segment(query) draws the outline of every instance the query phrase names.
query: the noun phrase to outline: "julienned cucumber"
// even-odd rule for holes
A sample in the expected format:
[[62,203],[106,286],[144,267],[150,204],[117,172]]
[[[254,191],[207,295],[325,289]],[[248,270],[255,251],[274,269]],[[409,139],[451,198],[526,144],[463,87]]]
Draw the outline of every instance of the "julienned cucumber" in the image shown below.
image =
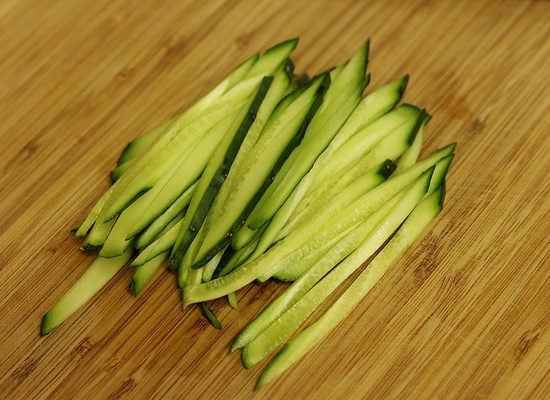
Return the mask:
[[454,142],[423,157],[422,148],[430,115],[418,106],[401,102],[410,77],[405,76],[365,94],[370,78],[367,68],[369,49],[368,41],[348,61],[311,79],[306,75],[293,76],[294,65],[290,57],[298,42],[295,38],[249,58],[191,107],[127,144],[110,173],[112,183],[75,231],[76,238],[83,238],[82,249],[99,253],[96,259],[76,283],[42,318],[41,336],[51,332],[103,288],[126,264],[136,267],[128,289],[138,296],[153,279],[160,279],[159,269],[166,265],[177,271],[184,307],[197,302],[205,315],[219,330],[222,326],[206,302],[227,295],[231,306],[237,308],[237,290],[254,281],[261,283],[273,277],[293,283],[237,336],[230,350],[243,349],[242,360],[247,369],[269,355],[297,332],[302,322],[367,259],[377,255],[345,292],[314,324],[294,337],[261,375],[257,389],[274,379],[329,334],[391,266],[402,256],[440,211],[443,201],[445,178],[454,155]]
[[88,301],[122,269],[130,259],[133,252],[130,247],[126,252],[117,257],[108,259],[99,256],[90,266],[79,279],[64,295],[43,317],[41,325],[41,335],[46,335],[64,321],[78,309]]
[[262,81],[255,96],[250,103],[241,109],[232,123],[220,144],[213,153],[193,194],[189,208],[185,217],[180,236],[169,261],[180,270],[179,275],[180,284],[184,284],[185,278],[184,269],[180,268],[185,256],[189,254],[188,250],[203,222],[211,206],[218,191],[226,177],[242,141],[253,123],[260,107],[273,81],[272,77],[266,77]]
[[[333,329],[348,316],[358,304],[380,280],[383,276],[402,256],[405,252],[424,231],[440,212],[443,204],[444,194],[444,184],[417,205],[389,242],[382,249],[350,286],[322,316],[316,321],[289,341],[279,354],[269,363],[261,375],[255,388],[259,389],[275,379],[328,336]],[[346,264],[359,266],[365,261],[360,254],[347,260]]]
[[204,233],[193,267],[198,269],[223,247],[231,241],[232,236],[236,233],[251,210],[270,183],[283,163],[300,142],[308,124],[322,103],[324,94],[330,84],[330,75],[326,74],[314,81],[280,113],[278,117],[264,127],[261,137],[250,152],[248,162],[242,166],[230,172],[226,182],[227,188],[227,196],[211,210],[209,230]]
[[342,197],[341,201],[349,206],[342,208],[339,202],[331,204],[327,210],[301,225],[294,231],[263,254],[249,263],[243,265],[226,275],[205,283],[187,286],[183,291],[184,306],[198,302],[210,300],[221,297],[241,288],[260,277],[269,277],[283,270],[301,258],[301,253],[305,246],[318,246],[329,238],[346,230],[355,224],[358,218],[364,218],[375,211],[402,189],[412,182],[424,171],[445,158],[433,174],[437,175],[446,173],[454,146],[451,145],[435,152],[398,175],[392,177],[350,204],[347,198]]
[[[312,276],[316,280],[323,277],[315,286],[310,284],[305,294],[291,305],[284,314],[271,317],[271,324],[257,337],[245,345],[243,352],[243,361],[246,367],[250,367],[265,357],[290,337],[290,336],[313,311],[364,261],[375,253],[398,227],[421,200],[427,192],[433,171],[433,167],[425,173],[401,193],[396,201],[390,201],[371,217],[376,220],[371,223],[369,219],[360,228],[353,231],[330,249],[320,262],[305,272],[304,277]],[[360,257],[361,262],[350,262],[351,258],[357,261]],[[373,218],[378,214],[382,214],[380,218]]]

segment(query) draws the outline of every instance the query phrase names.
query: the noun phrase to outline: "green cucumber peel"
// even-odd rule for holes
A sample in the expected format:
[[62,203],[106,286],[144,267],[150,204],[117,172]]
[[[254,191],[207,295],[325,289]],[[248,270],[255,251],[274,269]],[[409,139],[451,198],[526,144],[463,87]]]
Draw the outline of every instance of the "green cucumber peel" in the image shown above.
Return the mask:
[[[310,106],[306,107],[304,117],[301,117],[297,120],[303,122],[298,123],[295,129],[296,133],[292,135],[288,142],[275,160],[270,172],[267,177],[263,177],[263,182],[257,191],[253,194],[251,198],[245,201],[245,205],[240,215],[233,219],[233,223],[221,238],[219,237],[218,241],[215,245],[211,245],[209,250],[204,253],[197,256],[197,261],[193,264],[193,268],[200,268],[213,256],[219,251],[230,243],[233,236],[244,224],[247,217],[273,180],[273,179],[290,154],[299,144],[302,140],[307,126],[323,102],[323,96],[327,88],[330,84],[330,78],[328,74],[324,74],[311,88],[314,94]],[[238,171],[237,175],[241,181],[242,186],[253,186],[243,182],[243,176],[246,176],[246,171]],[[263,165],[267,163],[266,158],[260,154],[253,158]],[[255,173],[263,166],[259,165],[256,168],[253,163],[248,170]],[[233,203],[240,203],[242,200],[233,196]],[[274,125],[279,126],[283,125],[278,120],[274,120]],[[232,193],[236,194],[239,188],[233,187]],[[216,224],[220,224],[219,219],[216,219]],[[291,110],[289,105],[286,110]],[[270,146],[270,152],[273,150]],[[233,205],[234,208],[239,205]]]
[[[265,76],[249,106],[244,109],[246,115],[235,117],[236,128],[232,128],[222,142],[210,160],[200,180],[191,200],[189,218],[185,218],[186,223],[181,227],[184,229],[182,238],[170,256],[170,265],[174,268],[179,268],[185,256],[189,255],[188,250],[203,222],[213,202],[215,197],[226,177],[241,143],[254,121],[256,114],[266,95],[273,79],[271,76]],[[185,271],[181,271],[183,275],[179,274],[180,284],[185,280]]]
[[308,127],[302,143],[296,148],[294,156],[289,158],[272,184],[259,201],[246,222],[251,229],[255,229],[263,225],[269,220],[288,197],[300,180],[310,169],[319,155],[323,152],[360,102],[364,87],[360,83],[364,80],[368,57],[368,42],[353,58],[341,67],[340,73],[336,75],[331,70],[331,84],[325,95],[323,103]]

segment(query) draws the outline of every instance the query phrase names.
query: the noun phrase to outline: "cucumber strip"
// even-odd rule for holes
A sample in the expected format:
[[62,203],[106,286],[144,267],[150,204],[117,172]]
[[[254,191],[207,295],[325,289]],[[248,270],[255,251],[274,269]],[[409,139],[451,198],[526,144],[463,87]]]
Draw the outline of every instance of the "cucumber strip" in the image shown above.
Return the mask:
[[424,173],[399,196],[399,200],[389,208],[383,207],[380,211],[385,213],[386,217],[381,220],[375,228],[368,223],[365,229],[368,235],[353,233],[356,237],[350,240],[346,237],[343,241],[349,240],[350,246],[338,244],[326,255],[321,262],[310,269],[304,276],[306,280],[312,275],[315,279],[321,274],[322,279],[281,315],[269,319],[273,322],[259,335],[244,346],[242,356],[243,365],[248,368],[260,361],[287,340],[323,301],[366,260],[375,253],[403,222],[421,200],[427,192],[434,167]]
[[[194,303],[219,298],[239,289],[258,278],[262,276],[272,275],[285,268],[284,259],[295,250],[311,239],[321,242],[349,228],[359,218],[364,218],[378,209],[398,192],[420,176],[427,169],[436,164],[435,174],[437,175],[439,170],[448,168],[455,144],[451,144],[433,153],[398,175],[393,175],[387,180],[360,198],[338,213],[332,213],[328,210],[307,221],[256,259],[241,266],[228,274],[201,285],[190,285],[183,290],[184,306]],[[440,160],[444,167],[438,166]]]
[[[324,259],[320,261],[321,264],[325,262],[332,263],[334,258],[327,258],[326,254],[333,245],[338,243],[338,250],[345,252],[352,240],[358,241],[361,236],[366,234],[365,231],[369,226],[374,226],[387,214],[387,210],[396,202],[396,197],[401,192],[399,192],[371,214],[367,214],[353,225],[340,232],[334,234],[321,241],[315,239],[307,242],[284,259],[280,264],[279,271],[272,276],[279,278],[280,277],[287,280],[295,280],[301,277],[315,261],[320,260],[322,255]],[[258,277],[259,282],[263,282],[270,278],[269,274]],[[318,254],[317,258],[308,257],[310,253],[314,254]],[[330,227],[326,232],[330,232]]]
[[292,76],[293,66],[289,61],[289,57],[296,47],[298,43],[298,38],[294,38],[282,42],[266,50],[263,54],[246,74],[245,77],[249,78],[253,77],[271,75],[280,68],[281,65],[284,64],[290,76]]
[[[350,286],[322,316],[303,331],[297,334],[267,366],[257,382],[256,389],[259,389],[275,379],[327,337],[336,327],[339,323],[349,316],[353,310],[380,280],[385,273],[402,257],[405,252],[420,236],[441,211],[444,195],[443,185],[438,190],[417,205],[393,237],[355,280]],[[356,256],[355,260],[345,261],[350,263],[354,261],[360,265],[365,260]]]
[[[374,168],[364,172],[370,164],[378,160],[378,157],[374,157],[351,168],[343,175],[334,181],[331,186],[327,181],[325,185],[320,186],[314,199],[304,197],[285,223],[273,241],[277,241],[285,237],[305,221],[310,219],[323,212],[327,207],[336,208],[330,205],[337,199],[345,196],[341,193],[352,191],[357,192],[357,197],[348,197],[346,194],[346,198],[352,201],[368,191],[373,189],[389,177],[395,169],[395,163],[391,160],[386,160]],[[336,200],[336,204],[343,208],[349,204],[341,203]],[[307,201],[307,205],[303,205],[304,200]]]
[[178,240],[170,259],[171,266],[179,269],[178,278],[181,285],[185,284],[187,268],[180,268],[185,257],[191,261],[194,255],[188,251],[210,208],[218,191],[226,177],[240,145],[251,126],[272,82],[273,77],[264,77],[249,105],[236,114],[234,124],[224,137],[210,159],[194,191]]
[[128,233],[127,238],[133,237],[140,233],[168,208],[179,196],[199,179],[204,171],[210,158],[232,124],[235,116],[231,115],[220,121],[210,129],[208,133],[194,146],[186,150],[187,154],[182,156],[178,166],[173,170],[165,174],[155,186],[156,191],[152,199],[146,209],[138,215],[138,219]]
[[101,250],[106,239],[109,235],[117,220],[117,218],[115,218],[105,222],[95,222],[83,243],[81,249],[87,252],[98,252]]
[[280,113],[278,118],[271,121],[271,125],[266,125],[261,137],[249,154],[247,162],[230,171],[226,181],[219,194],[227,184],[226,196],[217,197],[205,223],[211,229],[205,232],[201,246],[196,258],[195,266],[200,267],[203,260],[208,260],[209,256],[228,244],[233,236],[270,183],[272,178],[301,139],[306,126],[322,103],[323,97],[327,87],[330,83],[328,73],[316,80],[297,98]]
[[367,65],[368,53],[368,41],[352,59],[342,66],[342,70],[335,79],[331,75],[331,84],[326,93],[321,107],[312,120],[306,131],[303,142],[296,149],[296,154],[300,155],[288,159],[286,164],[293,167],[283,167],[270,187],[266,191],[249,216],[246,223],[254,230],[268,221],[287,198],[303,176],[307,173],[317,158],[326,148],[360,102],[364,88],[363,84]]
[[[117,195],[128,182],[146,165],[148,161],[155,158],[155,154],[150,154],[160,149],[178,135],[183,128],[199,118],[199,115],[203,114],[212,115],[205,111],[211,107],[215,110],[223,109],[226,104],[233,105],[243,89],[253,81],[249,80],[247,85],[241,85],[240,89],[234,89],[235,85],[242,80],[244,76],[258,59],[258,55],[254,55],[238,67],[231,73],[224,80],[208,93],[190,107],[183,113],[169,123],[169,128],[165,130],[151,145],[148,151],[143,154],[139,161],[133,166],[132,170],[125,179],[119,180],[109,188],[109,189],[93,208],[89,215],[86,217],[84,225],[78,234],[81,236],[83,231],[88,231],[97,218],[107,201],[112,202]],[[223,101],[219,99],[225,94]],[[150,150],[154,147],[157,150]]]
[[250,243],[256,236],[261,229],[261,228],[253,230],[251,229],[245,224],[233,235],[231,245],[234,250],[239,250],[249,245]]
[[212,310],[208,307],[206,303],[201,303],[201,308],[203,312],[206,317],[212,324],[215,328],[220,330],[222,329],[222,325],[221,324]]
[[[225,246],[233,233],[229,232],[251,199],[244,198],[233,207],[227,205],[235,195],[235,182],[245,178],[240,176],[240,171],[248,166],[251,159],[254,159],[253,152],[265,126],[271,114],[283,97],[290,83],[290,76],[282,68],[274,77],[270,88],[258,111],[254,122],[244,138],[228,171],[227,176],[220,188],[209,210],[199,231],[194,240],[194,246],[197,250],[196,258],[202,261],[193,267],[198,268],[205,263],[221,249]],[[250,189],[253,197],[253,190],[259,188],[255,187]]]
[[399,102],[402,98],[407,86],[409,77],[406,74],[404,77],[386,84],[370,93],[362,99],[342,128],[333,142],[332,146],[337,147],[349,139],[349,137],[392,110]]
[[231,306],[236,310],[238,310],[238,302],[237,297],[235,292],[231,292],[233,293],[228,294],[228,301]]
[[168,258],[170,253],[167,251],[160,254],[146,262],[136,268],[129,286],[130,291],[136,296],[141,292],[150,281],[153,277],[158,271],[162,265]]
[[[314,217],[317,214],[323,212],[323,208],[333,203],[335,198],[345,195],[350,203],[354,201],[358,198],[379,185],[390,176],[392,172],[395,168],[395,164],[390,160],[386,160],[381,166],[374,169],[349,184],[349,187],[345,189],[345,194],[341,191],[338,196],[334,196],[329,198],[321,198],[316,207],[312,206],[306,210],[310,211],[308,218]],[[274,278],[285,281],[293,281],[301,275],[302,271],[301,269],[294,267],[292,268],[287,268],[274,275]],[[276,241],[280,240],[289,233],[282,230]],[[262,276],[259,280],[265,279]]]
[[81,223],[76,230],[74,234],[75,238],[81,238],[87,235],[94,224],[98,215],[102,208],[105,202],[110,194],[110,190],[107,190],[92,208],[86,217]]
[[[358,161],[377,144],[391,133],[397,130],[404,130],[408,132],[416,132],[414,128],[419,120],[422,110],[415,106],[404,104],[396,109],[389,112],[357,132],[338,148],[334,152],[326,162],[322,164],[316,178],[316,182],[321,182],[326,181],[339,171]],[[393,158],[389,156],[384,158]]]
[[[257,250],[262,252],[274,241],[283,237],[280,233],[281,229],[288,223],[291,217],[294,221],[287,230],[295,229],[296,225],[301,220],[294,218],[308,206],[297,207],[301,204],[308,204],[320,198],[326,201],[331,201],[331,196],[341,191],[361,174],[371,169],[385,158],[396,159],[410,146],[410,137],[416,134],[417,119],[424,117],[420,110],[410,107],[399,107],[406,110],[407,119],[401,124],[399,117],[391,118],[398,126],[386,132],[387,124],[383,130],[377,129],[369,131],[367,142],[363,139],[360,144],[355,140],[348,140],[346,144],[352,141],[354,146],[350,147],[344,145],[338,150],[345,149],[348,156],[342,158],[337,164],[340,169],[341,173],[336,175],[335,179],[328,177],[316,184],[311,182],[318,178],[316,166],[320,164],[322,169],[323,163],[314,165],[312,170],[305,175],[293,192],[269,222],[264,234],[265,238]],[[354,167],[349,166],[357,162],[358,157],[362,157],[365,161]],[[378,147],[375,151],[368,152],[373,146]],[[382,138],[372,140],[373,136],[382,136]],[[324,153],[319,157],[318,162],[323,157]],[[332,163],[332,159],[328,159],[327,163]],[[302,222],[306,216],[302,215]],[[413,111],[409,116],[408,111]],[[309,214],[313,213],[310,209]],[[354,135],[352,139],[358,136]]]
[[[381,139],[375,140],[374,144],[358,143],[354,141],[354,146],[347,148],[348,158],[342,158],[339,167],[343,174],[337,174],[337,179],[329,177],[323,182],[315,185],[310,182],[316,178],[316,166],[324,164],[315,164],[312,170],[307,173],[289,197],[269,222],[264,234],[265,239],[259,245],[257,252],[264,251],[273,242],[282,238],[307,218],[311,217],[315,211],[315,205],[327,204],[340,192],[353,182],[359,176],[365,173],[386,158],[397,158],[410,146],[411,140],[416,134],[418,123],[416,122],[424,119],[424,113],[416,108],[403,106],[399,109],[413,112],[404,123],[398,124],[396,128],[385,133]],[[345,163],[353,164],[358,155],[363,156],[364,161],[358,162],[355,166],[351,167]],[[364,156],[364,152],[372,148],[372,144],[376,147]],[[363,146],[365,150],[357,151],[358,146]],[[309,188],[315,188],[310,190],[311,194],[307,196]],[[308,208],[304,203],[314,205]],[[366,135],[369,139],[376,135]],[[323,153],[317,161],[321,161]],[[379,130],[373,130],[378,134]],[[339,150],[346,147],[342,146]],[[302,207],[298,208],[301,203]],[[280,231],[285,228],[284,232]]]
[[183,215],[182,215],[171,222],[159,236],[158,238],[146,247],[141,250],[138,255],[133,261],[131,265],[134,266],[139,266],[147,262],[153,258],[164,252],[172,249],[176,242],[177,237],[183,223]]
[[125,172],[132,166],[135,160],[131,160],[129,161],[124,163],[118,166],[110,171],[110,175],[111,183],[115,183],[120,177]]
[[193,191],[197,184],[197,182],[195,182],[186,190],[158,217],[137,237],[135,245],[136,249],[142,249],[150,245],[158,236],[161,231],[165,229],[167,225],[181,214],[189,204]]
[[137,222],[148,209],[152,201],[159,196],[166,184],[171,178],[178,165],[174,165],[170,171],[168,171],[156,185],[133,202],[119,215],[112,229],[107,237],[100,251],[99,255],[108,258],[117,256],[124,252],[128,245],[134,238],[130,233]]
[[[379,88],[362,99],[324,152],[314,167],[318,169],[333,156],[334,152],[350,139],[353,136],[364,129],[392,110],[402,98],[408,82],[408,75],[398,80],[389,83]],[[358,134],[368,134],[368,131]],[[371,129],[370,133],[375,134]]]
[[[342,202],[336,201],[343,208],[367,192],[380,184],[390,175],[394,168],[394,163],[390,160],[386,160],[382,165],[366,174],[361,177],[340,191],[339,197],[343,199]],[[283,213],[288,205],[292,200],[293,194],[275,215],[273,219],[267,225],[266,230],[261,236],[254,252],[246,261],[249,262],[263,254],[272,244],[284,238],[290,231],[283,231],[281,226],[286,222],[286,217]],[[299,275],[300,267],[296,266],[290,270],[287,268],[277,273],[274,277],[280,280],[287,281],[292,281]],[[324,199],[323,205],[327,208],[330,204],[334,204],[333,197],[329,199]],[[264,281],[270,277],[259,277],[258,281]],[[321,205],[319,205],[319,212],[323,212]],[[311,212],[311,217],[315,214]]]
[[422,122],[411,145],[401,156],[397,162],[397,166],[396,171],[398,173],[407,168],[415,164],[419,158],[422,147],[425,127],[431,118],[432,117],[426,114],[426,118]]
[[263,232],[263,229],[260,229],[249,243],[245,246],[239,249],[234,251],[230,258],[228,260],[222,267],[216,277],[225,275],[230,272],[238,266],[244,263],[245,261],[248,262],[248,259],[253,252]]
[[162,133],[163,134],[175,121],[177,117],[175,117],[150,130],[128,143],[121,153],[117,161],[117,168],[134,160],[139,156],[146,152]]
[[221,260],[225,251],[225,247],[215,256],[206,263],[202,269],[202,282],[206,282],[211,280]]
[[107,220],[118,214],[132,202],[139,193],[152,186],[177,162],[195,146],[214,125],[225,118],[234,115],[235,110],[247,103],[256,90],[261,78],[251,78],[237,85],[224,95],[198,118],[187,125],[183,125],[177,121],[169,130],[167,134],[162,136],[138,161],[133,167],[124,174],[114,185],[117,189],[106,203],[101,218]]
[[41,336],[46,335],[72,315],[76,311],[104,287],[124,266],[133,254],[133,249],[131,246],[125,253],[118,257],[109,259],[98,257],[88,268],[84,273],[53,307],[43,316],[41,326]]

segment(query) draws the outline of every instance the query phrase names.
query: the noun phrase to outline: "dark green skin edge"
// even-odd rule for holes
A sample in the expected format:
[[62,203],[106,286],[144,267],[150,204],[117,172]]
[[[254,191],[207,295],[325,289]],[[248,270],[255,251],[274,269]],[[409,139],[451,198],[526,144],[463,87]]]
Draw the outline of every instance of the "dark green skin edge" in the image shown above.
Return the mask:
[[223,161],[219,166],[204,194],[188,228],[182,240],[177,248],[170,258],[169,265],[170,269],[176,270],[181,262],[185,253],[194,239],[196,234],[200,228],[221,186],[225,180],[242,142],[253,122],[256,116],[258,110],[265,97],[273,79],[272,77],[265,77],[262,82],[245,118],[239,127],[227,151]]
[[389,160],[384,161],[378,172],[381,175],[386,179],[388,179],[395,170],[397,167],[396,163],[392,160],[387,159]]
[[254,207],[271,183],[272,183],[275,176],[292,152],[301,142],[305,134],[307,127],[320,107],[323,101],[325,93],[330,85],[330,74],[326,73],[320,85],[316,96],[302,124],[296,134],[282,152],[269,175],[262,185],[258,190],[245,208],[240,216],[230,230],[211,250],[207,252],[205,256],[194,264],[191,268],[198,269],[205,265],[221,250],[230,243],[232,237],[244,224],[248,215],[251,213]]
[[222,326],[218,319],[214,313],[207,305],[205,302],[201,302],[200,305],[202,310],[204,314],[207,318],[212,324],[215,328],[221,330]]

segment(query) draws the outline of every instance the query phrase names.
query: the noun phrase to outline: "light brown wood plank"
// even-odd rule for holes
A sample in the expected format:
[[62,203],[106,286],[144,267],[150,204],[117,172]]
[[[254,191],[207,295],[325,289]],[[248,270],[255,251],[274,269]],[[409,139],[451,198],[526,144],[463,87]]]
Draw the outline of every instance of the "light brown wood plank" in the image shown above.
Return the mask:
[[[407,2],[306,0],[261,2],[237,0],[192,1],[120,0],[87,2],[10,0],[0,3],[0,226],[0,398],[18,399],[37,398],[385,398],[438,399],[505,398],[544,399],[549,397],[550,305],[550,3],[546,1],[411,1]],[[242,366],[238,354],[228,354],[233,337],[285,286],[274,281],[240,290],[238,311],[221,300],[211,304],[224,326],[221,332],[209,326],[195,306],[183,311],[174,275],[163,270],[137,299],[126,290],[133,271],[125,269],[89,304],[47,337],[39,338],[40,318],[80,276],[94,258],[81,252],[70,232],[109,185],[108,174],[127,142],[187,107],[252,54],[293,36],[301,39],[293,56],[297,71],[315,75],[346,60],[370,37],[370,90],[409,73],[410,81],[404,100],[425,108],[434,116],[426,131],[423,155],[450,142],[459,143],[449,175],[445,208],[435,222],[334,333],[277,381],[255,393],[253,387],[265,362],[247,372]]]

